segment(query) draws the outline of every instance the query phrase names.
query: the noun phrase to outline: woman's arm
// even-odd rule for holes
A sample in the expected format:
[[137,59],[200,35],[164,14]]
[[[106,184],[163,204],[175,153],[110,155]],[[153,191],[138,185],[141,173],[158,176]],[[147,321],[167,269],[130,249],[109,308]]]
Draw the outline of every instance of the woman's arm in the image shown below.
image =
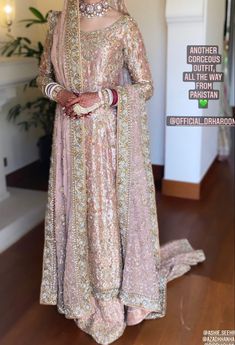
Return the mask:
[[76,97],[72,92],[68,91],[62,86],[55,81],[53,66],[51,60],[51,51],[53,40],[53,34],[58,18],[59,12],[55,11],[51,11],[49,14],[48,19],[49,28],[47,34],[44,49],[39,67],[38,77],[36,79],[38,87],[39,87],[45,97],[50,98],[50,99],[59,103],[63,106],[65,106],[68,100]]
[[41,59],[39,67],[38,76],[36,81],[38,86],[44,95],[44,96],[48,97],[46,90],[47,85],[48,85],[55,82],[53,67],[51,61],[51,51],[53,40],[53,33],[55,26],[57,22],[58,12],[52,12],[52,10],[49,14],[48,19],[48,24],[49,26],[44,46],[44,50]]
[[[129,71],[133,87],[139,92],[139,96],[144,98],[146,101],[152,97],[154,89],[152,77],[144,43],[142,35],[139,29],[137,24],[134,19],[130,17],[127,23],[127,28],[125,32],[124,39],[124,57],[125,65]],[[117,90],[121,88],[123,87],[118,87]]]

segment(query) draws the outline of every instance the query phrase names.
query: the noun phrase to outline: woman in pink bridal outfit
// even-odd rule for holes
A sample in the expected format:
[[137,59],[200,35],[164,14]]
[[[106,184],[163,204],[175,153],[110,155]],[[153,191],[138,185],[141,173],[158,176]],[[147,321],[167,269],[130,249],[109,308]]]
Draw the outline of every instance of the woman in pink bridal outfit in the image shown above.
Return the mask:
[[45,224],[45,235],[40,304],[57,305],[58,311],[74,321],[79,328],[92,336],[97,343],[105,345],[113,342],[123,334],[126,326],[138,324],[143,320],[163,317],[166,312],[166,290],[167,282],[186,273],[194,265],[205,260],[203,250],[193,250],[187,239],[175,240],[160,247],[154,184],[150,159],[146,103],[153,94],[153,84],[142,36],[136,22],[129,14],[122,0],[82,0],[65,0],[63,10],[50,12],[48,32],[37,81],[44,95],[57,103],[54,126],[48,196]]

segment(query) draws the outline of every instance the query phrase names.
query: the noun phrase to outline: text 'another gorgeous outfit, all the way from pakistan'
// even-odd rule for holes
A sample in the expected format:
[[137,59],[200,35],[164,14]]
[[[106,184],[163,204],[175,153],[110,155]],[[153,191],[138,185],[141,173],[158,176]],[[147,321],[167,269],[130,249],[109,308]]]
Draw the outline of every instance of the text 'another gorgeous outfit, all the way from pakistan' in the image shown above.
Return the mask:
[[166,288],[167,282],[188,272],[191,266],[205,260],[203,250],[193,250],[187,239],[175,240],[160,247],[154,184],[150,159],[146,102],[153,94],[153,84],[142,37],[136,22],[126,11],[122,1],[114,1],[115,8],[121,12],[120,17],[112,24],[106,28],[88,32],[76,29],[79,24],[79,3],[75,0],[66,0],[62,12],[51,12],[49,18],[49,28],[39,72],[38,83],[44,93],[47,84],[55,81],[70,91],[79,92],[95,92],[104,88],[115,88],[118,94],[118,107],[101,107],[95,110],[91,116],[78,119],[72,119],[63,115],[62,107],[57,103],[54,127],[46,218],[42,281],[40,299],[41,304],[57,305],[58,311],[64,314],[66,318],[74,319],[78,327],[89,334],[100,344],[109,344],[121,336],[128,324],[134,324],[137,319],[151,319],[163,317],[166,311]]

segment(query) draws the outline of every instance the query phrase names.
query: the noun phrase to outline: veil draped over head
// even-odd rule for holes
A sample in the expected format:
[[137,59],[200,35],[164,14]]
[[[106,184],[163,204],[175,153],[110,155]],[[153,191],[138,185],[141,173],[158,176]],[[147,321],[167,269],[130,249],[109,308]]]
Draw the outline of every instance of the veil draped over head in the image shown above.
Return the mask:
[[129,14],[129,13],[126,7],[125,2],[124,0],[111,0],[110,5],[111,3],[111,7],[115,9],[124,14]]

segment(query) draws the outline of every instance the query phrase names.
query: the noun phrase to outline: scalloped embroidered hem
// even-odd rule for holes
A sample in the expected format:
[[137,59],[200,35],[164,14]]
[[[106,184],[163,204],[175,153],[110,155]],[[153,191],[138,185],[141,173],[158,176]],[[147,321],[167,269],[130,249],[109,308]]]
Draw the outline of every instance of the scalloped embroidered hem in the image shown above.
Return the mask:
[[161,255],[162,259],[159,283],[158,299],[151,298],[135,293],[126,292],[121,290],[118,295],[115,289],[107,295],[107,292],[104,293],[105,298],[98,299],[102,297],[102,293],[92,295],[86,305],[80,306],[63,306],[57,301],[54,293],[46,293],[42,291],[41,295],[40,304],[57,305],[58,312],[64,315],[68,319],[74,319],[77,326],[83,331],[90,335],[98,344],[105,345],[110,344],[122,336],[126,326],[131,326],[140,323],[144,320],[160,318],[164,317],[166,313],[166,299],[167,283],[174,279],[183,275],[189,271],[192,266],[204,261],[206,259],[203,250],[194,250],[186,238],[169,242],[161,247]]

